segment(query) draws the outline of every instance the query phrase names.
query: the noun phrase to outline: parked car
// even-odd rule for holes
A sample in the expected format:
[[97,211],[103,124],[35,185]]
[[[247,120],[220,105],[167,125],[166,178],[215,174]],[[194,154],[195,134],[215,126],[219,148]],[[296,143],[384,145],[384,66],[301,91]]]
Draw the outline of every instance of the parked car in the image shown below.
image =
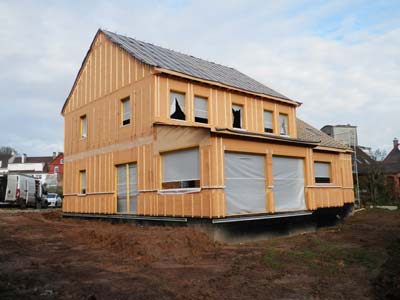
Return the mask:
[[58,194],[54,193],[48,193],[46,198],[48,205],[48,207],[61,207],[62,205],[62,200],[60,196]]

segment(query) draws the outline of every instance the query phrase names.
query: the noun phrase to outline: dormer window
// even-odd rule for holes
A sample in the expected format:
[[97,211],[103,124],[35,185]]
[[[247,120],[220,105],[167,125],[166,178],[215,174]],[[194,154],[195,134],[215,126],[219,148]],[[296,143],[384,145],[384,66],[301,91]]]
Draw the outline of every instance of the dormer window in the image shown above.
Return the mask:
[[280,135],[289,135],[288,126],[288,116],[285,114],[279,114],[280,130]]
[[232,105],[232,115],[233,125],[232,123],[233,128],[237,128],[241,129],[242,128],[242,124],[243,106],[241,105]]
[[173,119],[182,120],[186,120],[185,111],[185,94],[176,92],[171,92],[170,95],[170,118]]
[[268,111],[264,111],[264,132],[267,133],[273,133],[273,117],[272,112]]
[[194,108],[195,122],[208,124],[208,102],[207,98],[206,98],[195,96],[194,101]]

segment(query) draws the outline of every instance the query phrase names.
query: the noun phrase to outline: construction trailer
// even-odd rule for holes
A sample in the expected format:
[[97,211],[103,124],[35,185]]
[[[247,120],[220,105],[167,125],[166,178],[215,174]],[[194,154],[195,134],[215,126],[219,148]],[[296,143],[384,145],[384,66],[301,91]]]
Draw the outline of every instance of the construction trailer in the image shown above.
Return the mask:
[[296,117],[296,110],[301,104],[284,96],[234,69],[100,29],[93,40],[62,110],[65,121],[64,195],[63,212],[67,215],[85,215],[161,217],[203,218],[221,220],[233,217],[247,219],[251,216],[270,216],[300,212],[312,212],[322,208],[341,208],[354,202],[350,149]]

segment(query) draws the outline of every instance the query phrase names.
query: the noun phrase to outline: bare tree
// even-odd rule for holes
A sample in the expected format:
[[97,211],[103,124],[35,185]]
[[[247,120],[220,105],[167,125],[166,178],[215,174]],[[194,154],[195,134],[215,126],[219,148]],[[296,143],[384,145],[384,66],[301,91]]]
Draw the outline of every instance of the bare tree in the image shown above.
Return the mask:
[[0,146],[0,154],[15,154],[19,153],[12,147],[8,146]]

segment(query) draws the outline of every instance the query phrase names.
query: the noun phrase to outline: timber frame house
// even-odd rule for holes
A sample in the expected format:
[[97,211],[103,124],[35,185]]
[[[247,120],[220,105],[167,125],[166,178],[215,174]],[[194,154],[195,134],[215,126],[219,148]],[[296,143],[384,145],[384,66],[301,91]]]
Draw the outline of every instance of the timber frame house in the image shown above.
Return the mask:
[[354,202],[351,157],[351,150],[296,117],[296,110],[300,103],[286,97],[234,69],[100,29],[93,40],[62,110],[65,122],[64,194],[63,213],[108,214],[127,214],[143,216],[209,218],[304,211],[314,211],[320,208],[341,207]]

